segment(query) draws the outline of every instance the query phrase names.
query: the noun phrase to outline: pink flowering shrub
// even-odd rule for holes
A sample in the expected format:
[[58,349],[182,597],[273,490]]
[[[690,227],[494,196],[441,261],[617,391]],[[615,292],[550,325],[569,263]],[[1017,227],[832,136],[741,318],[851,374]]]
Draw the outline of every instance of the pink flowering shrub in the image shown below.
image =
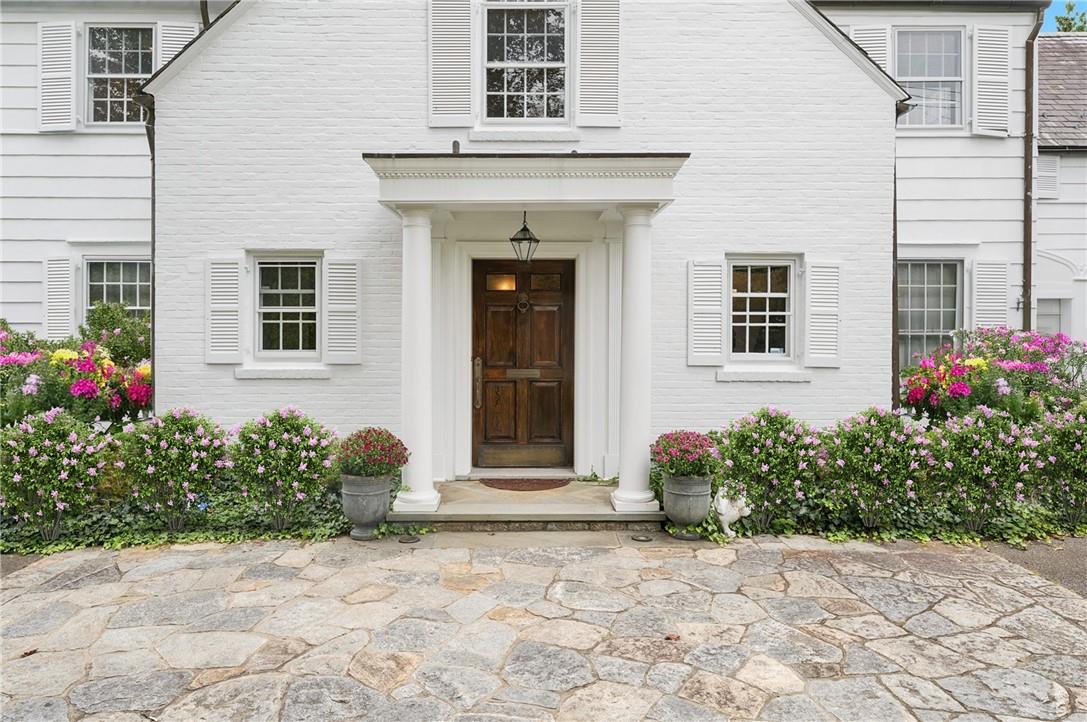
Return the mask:
[[83,510],[94,499],[98,480],[106,466],[113,451],[114,443],[111,435],[99,433],[61,409],[57,408],[40,414],[28,416],[16,425],[3,430],[0,440],[0,510],[4,518],[37,528],[43,540],[52,541],[60,536],[63,516]]
[[971,532],[979,532],[999,516],[1012,513],[1017,505],[1025,503],[1045,462],[1038,449],[1040,443],[1033,435],[1034,425],[1017,423],[1010,414],[981,406],[972,414],[949,418],[943,425],[935,426],[930,432],[930,441],[925,459],[934,504],[948,511]]
[[1041,442],[1037,450],[1042,455],[1045,466],[1040,470],[1040,492],[1047,507],[1059,514],[1072,529],[1087,520],[1087,405],[1081,405],[1077,410],[1048,414],[1044,422],[1036,427],[1035,436]]
[[260,511],[269,515],[275,529],[286,529],[294,519],[294,513],[299,504],[320,491],[332,471],[335,433],[307,416],[297,407],[285,407],[242,425],[232,452],[235,473],[241,486],[241,494],[252,500]]
[[650,452],[651,461],[666,475],[675,476],[709,477],[715,474],[720,462],[720,451],[711,437],[705,434],[691,431],[674,431],[663,434],[651,445]]
[[823,454],[817,459],[822,485],[821,502],[832,516],[842,517],[845,525],[854,526],[856,519],[865,530],[907,527],[912,513],[922,504],[921,489],[927,465],[927,439],[924,429],[915,425],[901,414],[874,407],[840,422],[822,432]]
[[188,408],[179,408],[158,417],[153,417],[137,426],[129,426],[124,441],[122,462],[131,484],[133,497],[141,503],[143,509],[160,517],[169,531],[180,531],[184,526],[186,517],[197,503],[210,491],[214,477],[220,470],[232,468],[233,464],[227,453],[226,433],[216,423]]
[[1087,397],[1087,345],[1062,334],[1047,335],[1036,332],[996,328],[957,333],[955,346],[945,345],[902,372],[902,402],[919,416],[925,415],[938,420],[969,413],[979,405],[1006,411],[1022,421],[1039,418],[1044,410],[1064,410]]
[[373,477],[388,476],[396,473],[408,462],[409,453],[402,441],[388,430],[381,428],[369,427],[354,432],[340,441],[336,454],[336,458],[343,473],[356,476]]
[[722,484],[731,498],[744,497],[752,510],[751,516],[741,522],[759,533],[770,531],[777,521],[790,529],[799,521],[811,516],[813,505],[809,497],[821,448],[820,438],[803,422],[795,419],[786,412],[769,407],[734,421],[718,435],[721,464]]

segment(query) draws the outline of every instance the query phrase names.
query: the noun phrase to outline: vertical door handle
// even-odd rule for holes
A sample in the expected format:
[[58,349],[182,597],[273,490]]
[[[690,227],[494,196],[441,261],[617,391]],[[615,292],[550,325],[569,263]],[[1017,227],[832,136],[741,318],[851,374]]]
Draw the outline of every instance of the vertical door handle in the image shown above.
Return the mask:
[[482,358],[477,356],[473,362],[474,396],[474,409],[480,409],[482,405],[483,386],[482,369]]

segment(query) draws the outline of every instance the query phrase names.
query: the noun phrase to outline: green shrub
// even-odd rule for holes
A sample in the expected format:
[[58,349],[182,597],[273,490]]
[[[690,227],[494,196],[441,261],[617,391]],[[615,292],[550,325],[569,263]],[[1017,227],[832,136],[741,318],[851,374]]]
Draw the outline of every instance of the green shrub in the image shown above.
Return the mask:
[[813,501],[809,497],[813,484],[817,457],[820,449],[820,438],[803,422],[795,419],[785,412],[768,407],[736,420],[718,436],[723,478],[722,485],[729,497],[745,499],[753,513],[738,524],[759,533],[781,529],[792,529],[810,522],[814,511]]
[[1047,415],[1044,423],[1038,426],[1035,435],[1040,443],[1038,449],[1044,465],[1040,471],[1041,483],[1039,491],[1046,506],[1056,512],[1069,526],[1073,528],[1087,520],[1087,410],[1080,410]]
[[104,470],[115,445],[109,434],[102,434],[58,408],[28,417],[15,426],[5,429],[0,437],[0,463],[4,469],[0,476],[0,507],[4,516],[14,519],[20,524],[36,528],[44,541],[52,541],[61,535],[63,517],[84,510],[94,499],[97,480]]
[[822,433],[823,451],[817,462],[820,473],[820,500],[832,519],[837,518],[842,526],[866,529],[903,529],[911,525],[914,515],[922,503],[921,492],[927,441],[923,429],[916,427],[901,414],[874,408],[839,422]]
[[135,366],[150,359],[152,354],[150,324],[146,317],[134,315],[121,304],[97,302],[87,313],[85,324],[80,327],[80,335],[84,341],[93,341],[108,350],[108,355],[117,366],[128,367]]
[[128,428],[123,443],[123,462],[131,479],[133,496],[140,501],[144,509],[158,516],[169,531],[179,531],[184,527],[186,518],[199,500],[205,501],[212,485],[213,476],[218,470],[231,467],[233,463],[227,456],[225,433],[216,423],[188,408],[180,408]]
[[334,433],[308,417],[296,407],[285,407],[242,425],[232,451],[234,470],[241,485],[241,494],[251,500],[261,512],[267,514],[277,530],[286,529],[296,518],[296,509],[309,497],[321,492],[326,478],[331,472]]

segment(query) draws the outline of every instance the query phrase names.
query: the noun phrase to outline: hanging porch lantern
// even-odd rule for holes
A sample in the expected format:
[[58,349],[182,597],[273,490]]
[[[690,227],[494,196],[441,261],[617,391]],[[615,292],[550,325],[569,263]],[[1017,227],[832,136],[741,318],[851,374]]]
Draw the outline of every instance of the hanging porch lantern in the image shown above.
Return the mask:
[[510,239],[511,244],[518,260],[524,262],[530,262],[540,241],[527,226],[527,210],[523,215],[523,225]]

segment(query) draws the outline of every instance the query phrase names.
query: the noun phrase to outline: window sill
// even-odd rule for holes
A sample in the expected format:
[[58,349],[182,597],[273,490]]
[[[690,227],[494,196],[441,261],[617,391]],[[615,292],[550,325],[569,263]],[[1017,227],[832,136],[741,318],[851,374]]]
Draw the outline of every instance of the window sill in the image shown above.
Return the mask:
[[246,366],[235,368],[234,373],[235,378],[243,380],[252,379],[331,379],[331,370],[327,366],[319,365],[294,365],[292,366]]
[[793,369],[774,370],[770,369],[745,369],[727,368],[716,371],[716,381],[725,383],[742,382],[800,383],[810,383],[813,379],[812,372]]
[[580,140],[580,131],[570,128],[474,128],[469,131],[469,141],[513,141],[568,142]]

